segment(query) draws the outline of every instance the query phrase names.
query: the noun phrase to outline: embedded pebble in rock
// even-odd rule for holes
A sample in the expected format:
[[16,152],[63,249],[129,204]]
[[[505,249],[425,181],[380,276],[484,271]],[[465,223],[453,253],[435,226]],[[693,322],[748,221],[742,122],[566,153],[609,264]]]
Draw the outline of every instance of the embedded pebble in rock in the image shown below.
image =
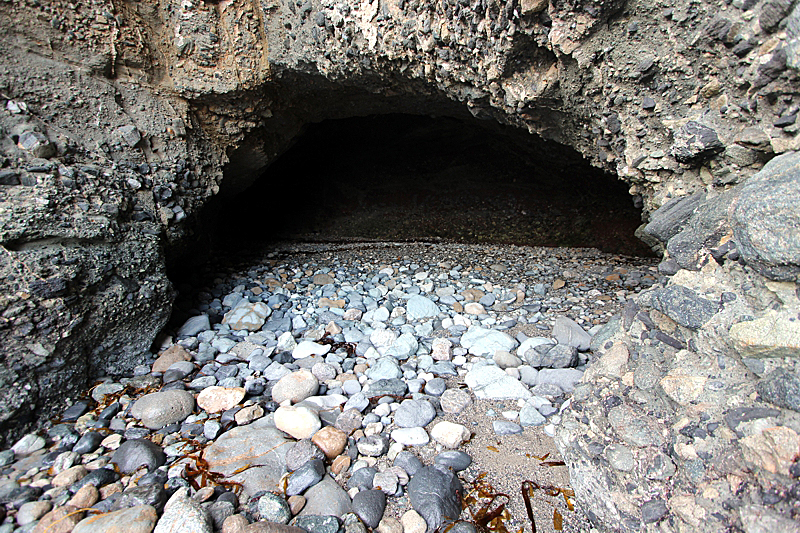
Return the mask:
[[303,439],[310,438],[314,433],[320,429],[322,425],[318,415],[315,411],[303,406],[281,406],[274,412],[274,423],[277,428],[287,433],[296,439]]
[[131,415],[140,420],[147,427],[151,429],[160,429],[170,424],[182,421],[193,412],[195,400],[191,393],[181,390],[170,390],[148,394],[136,400],[131,409]]
[[[141,505],[99,515],[88,516],[76,525],[71,533],[150,533],[159,521],[156,509],[149,505]],[[188,530],[177,528],[163,529],[161,531],[179,532]],[[186,528],[190,527],[190,523],[186,523]],[[203,531],[201,528],[196,531]]]
[[300,402],[311,396],[315,395],[319,389],[319,381],[311,372],[305,369],[301,369],[281,378],[272,390],[272,400],[278,403],[282,403],[287,400],[296,403]]
[[466,441],[470,438],[470,432],[465,426],[447,421],[442,421],[434,425],[430,434],[433,439],[447,448],[456,448]]
[[198,395],[196,399],[198,407],[211,414],[219,413],[230,409],[235,406],[243,400],[246,394],[245,389],[241,387],[231,387],[211,386],[201,391]]

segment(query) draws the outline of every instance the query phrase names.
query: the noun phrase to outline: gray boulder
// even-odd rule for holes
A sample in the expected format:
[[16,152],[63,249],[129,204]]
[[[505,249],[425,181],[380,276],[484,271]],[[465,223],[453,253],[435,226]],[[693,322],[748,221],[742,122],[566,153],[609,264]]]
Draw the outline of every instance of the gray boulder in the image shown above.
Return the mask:
[[800,152],[794,152],[775,157],[760,171],[740,186],[738,195],[732,207],[731,223],[735,240],[743,259],[765,277],[781,281],[800,281],[800,197]]

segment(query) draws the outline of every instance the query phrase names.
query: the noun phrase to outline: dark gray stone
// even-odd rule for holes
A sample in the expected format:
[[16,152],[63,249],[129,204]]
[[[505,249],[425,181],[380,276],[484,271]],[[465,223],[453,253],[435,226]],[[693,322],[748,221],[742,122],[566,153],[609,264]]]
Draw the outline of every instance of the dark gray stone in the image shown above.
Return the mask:
[[114,511],[141,505],[149,505],[155,508],[159,512],[161,512],[167,500],[167,494],[163,483],[153,483],[145,484],[130,488],[124,491],[116,501],[110,509]]
[[780,411],[776,409],[761,407],[740,407],[731,409],[725,414],[724,419],[729,428],[736,433],[741,438],[745,435],[737,429],[740,423],[763,418],[776,417],[780,415]]
[[177,336],[195,336],[199,333],[211,329],[210,321],[208,315],[200,315],[189,318],[178,330]]
[[376,528],[382,519],[386,505],[386,496],[382,490],[372,489],[374,490],[363,490],[354,495],[352,503],[354,513],[370,528]]
[[119,469],[122,473],[129,474],[134,472],[142,466],[146,466],[149,471],[153,470],[166,463],[166,457],[160,446],[146,439],[132,439],[122,443],[115,451],[112,457],[111,462],[116,464]]
[[695,121],[689,121],[674,133],[671,153],[676,160],[682,163],[689,164],[700,163],[723,151],[725,147],[714,130]]
[[79,454],[83,454],[90,453],[97,449],[100,443],[105,437],[104,435],[98,432],[91,431],[84,434],[78,441],[73,448],[72,451]]
[[412,477],[407,486],[407,492],[413,508],[425,519],[429,531],[435,531],[446,521],[456,520],[461,513],[460,494],[463,490],[461,483],[452,471],[442,466],[425,466]]
[[301,494],[309,488],[321,481],[326,472],[325,465],[322,460],[316,458],[310,460],[305,464],[290,474],[286,489],[286,495],[289,496]]
[[355,471],[351,476],[347,483],[347,488],[350,489],[356,487],[360,489],[371,489],[373,486],[373,480],[377,470],[371,467],[364,467]]
[[423,463],[412,453],[408,451],[402,451],[397,454],[393,463],[394,466],[399,466],[405,470],[408,475],[412,476],[418,472],[423,467]]
[[76,482],[69,487],[70,492],[74,493],[87,484],[91,484],[98,488],[114,482],[120,478],[119,474],[108,468],[99,468],[99,469],[91,471],[80,480]]
[[764,31],[771,33],[777,30],[780,23],[789,13],[792,7],[793,0],[769,0],[762,5],[759,15],[759,24]]
[[577,348],[562,344],[553,345],[551,344],[538,345],[532,350],[528,350],[524,356],[527,363],[534,368],[568,368],[576,365],[578,361]]
[[697,208],[705,201],[706,195],[703,191],[694,194],[670,199],[652,214],[650,218],[650,222],[644,227],[644,232],[652,237],[665,244],[674,236],[681,231]]
[[639,299],[640,304],[649,306],[663,313],[679,324],[691,329],[699,329],[719,311],[719,304],[697,295],[695,291],[679,285],[670,285],[670,286],[642,294]]
[[62,415],[61,420],[65,422],[69,422],[77,420],[77,419],[88,411],[89,407],[88,403],[84,401],[77,401],[65,410]]
[[665,501],[660,499],[655,499],[644,503],[641,508],[642,514],[642,521],[647,524],[657,522],[663,518],[668,512]]
[[784,368],[777,368],[765,377],[756,385],[756,389],[760,395],[762,399],[780,407],[791,409],[800,413],[800,375],[791,372]]
[[365,393],[368,398],[373,398],[381,396],[404,396],[407,390],[407,385],[402,379],[380,379],[369,384],[369,388]]
[[670,239],[667,248],[671,259],[675,260],[681,268],[692,270],[698,270],[707,254],[707,250],[717,248],[723,237],[727,237],[730,233],[730,227],[727,216],[728,208],[733,198],[731,192],[726,192],[699,205],[685,227],[677,234]]
[[458,472],[462,471],[469,467],[472,462],[471,456],[464,452],[456,450],[448,450],[440,453],[435,457],[434,462],[453,469],[453,471]]
[[769,161],[760,171],[738,187],[738,197],[733,205],[731,223],[739,252],[746,263],[768,278],[781,281],[800,281],[800,230],[800,197],[797,193],[800,188],[800,152],[793,152],[778,156]]

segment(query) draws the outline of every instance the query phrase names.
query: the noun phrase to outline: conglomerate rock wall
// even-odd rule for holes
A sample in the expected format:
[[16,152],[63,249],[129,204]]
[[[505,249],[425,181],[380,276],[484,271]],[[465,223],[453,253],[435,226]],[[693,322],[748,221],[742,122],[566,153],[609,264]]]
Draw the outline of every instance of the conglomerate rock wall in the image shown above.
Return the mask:
[[558,440],[582,503],[607,530],[719,530],[731,526],[753,531],[764,522],[779,531],[797,510],[800,441],[797,284],[800,261],[798,199],[800,3],[792,0],[663,0],[511,0],[321,0],[197,0],[50,2],[12,0],[0,3],[0,257],[0,333],[4,371],[0,375],[0,434],[8,438],[59,408],[95,375],[129,370],[169,318],[173,291],[165,273],[167,264],[203,236],[200,209],[212,197],[245,190],[310,121],[377,113],[405,112],[468,117],[514,125],[577,150],[592,163],[620,176],[648,216],[640,237],[666,255],[661,268],[673,276],[669,285],[642,294],[593,346],[597,362],[573,400]]

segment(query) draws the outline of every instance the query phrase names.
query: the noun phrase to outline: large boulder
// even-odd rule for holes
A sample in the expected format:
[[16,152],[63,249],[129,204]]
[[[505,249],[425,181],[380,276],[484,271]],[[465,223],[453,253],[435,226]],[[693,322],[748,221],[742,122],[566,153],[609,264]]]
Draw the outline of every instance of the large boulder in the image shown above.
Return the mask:
[[764,168],[741,185],[731,209],[731,222],[735,239],[742,257],[747,263],[767,278],[785,281],[800,281],[800,194],[800,152],[793,152],[773,158]]

